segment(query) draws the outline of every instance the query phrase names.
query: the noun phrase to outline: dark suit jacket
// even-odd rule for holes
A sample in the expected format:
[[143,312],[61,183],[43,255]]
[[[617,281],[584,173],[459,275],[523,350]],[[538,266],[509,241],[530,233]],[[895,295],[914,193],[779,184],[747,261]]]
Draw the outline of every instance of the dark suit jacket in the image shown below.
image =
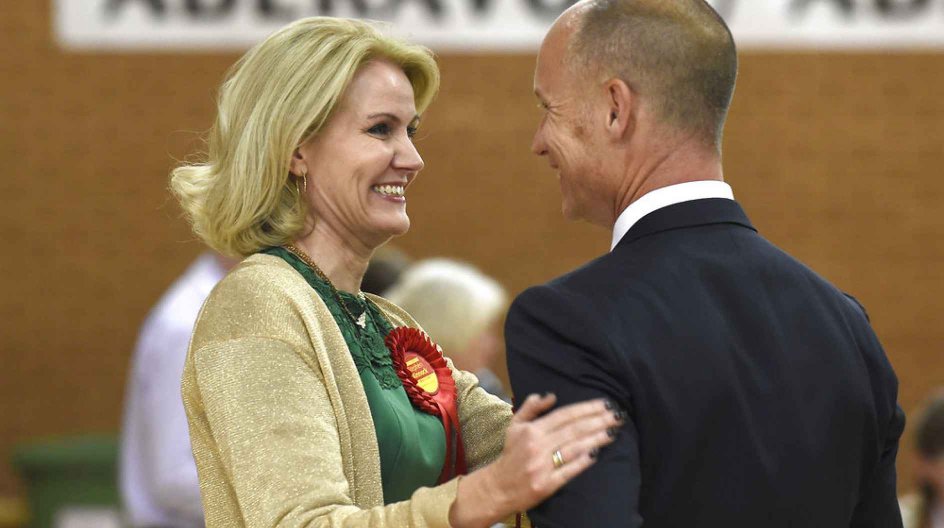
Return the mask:
[[615,442],[600,453],[599,462],[529,514],[538,528],[571,527],[617,528],[774,527],[901,527],[896,492],[895,459],[905,417],[897,405],[897,380],[860,304],[758,235],[736,201],[706,198],[674,205],[650,213],[633,226],[612,252],[560,278],[525,291],[512,305],[506,327],[508,362],[514,392],[520,399],[530,393],[552,391],[562,405],[597,397],[609,397],[630,415]]

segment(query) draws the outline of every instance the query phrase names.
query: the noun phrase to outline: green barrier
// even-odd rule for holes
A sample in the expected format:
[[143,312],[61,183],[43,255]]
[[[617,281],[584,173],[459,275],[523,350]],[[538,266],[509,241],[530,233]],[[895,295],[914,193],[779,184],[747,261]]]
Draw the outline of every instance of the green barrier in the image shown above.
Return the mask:
[[90,435],[77,437],[69,437],[17,446],[12,459],[14,467],[26,483],[30,528],[118,528],[120,524],[120,499],[117,482],[118,438],[111,435]]

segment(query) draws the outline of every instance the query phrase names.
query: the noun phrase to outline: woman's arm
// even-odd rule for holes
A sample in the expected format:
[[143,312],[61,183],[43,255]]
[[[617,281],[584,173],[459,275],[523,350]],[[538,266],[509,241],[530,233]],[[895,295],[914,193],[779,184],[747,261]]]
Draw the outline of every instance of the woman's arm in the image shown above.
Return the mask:
[[[591,449],[609,442],[606,430],[619,420],[598,401],[572,405],[540,417],[554,403],[554,397],[530,397],[505,431],[495,431],[506,439],[504,451],[495,462],[467,476],[433,488],[419,488],[408,501],[366,509],[356,506],[348,483],[356,467],[345,463],[334,412],[322,379],[291,344],[267,337],[245,337],[207,344],[191,352],[185,372],[183,386],[195,456],[200,473],[208,528],[239,522],[254,527],[322,526],[327,527],[396,528],[482,527],[534,505],[592,463]],[[551,455],[556,447],[563,450],[568,463],[558,470],[552,466]]]
[[190,417],[195,456],[201,473],[208,527],[221,526],[228,516],[217,517],[220,512],[237,512],[245,526],[262,527],[315,526],[348,527],[448,527],[449,507],[455,499],[457,482],[418,490],[409,501],[363,510],[354,504],[348,476],[356,468],[345,465],[334,412],[323,382],[311,367],[290,344],[271,338],[246,337],[208,345],[192,352],[192,373],[185,373],[184,394]]
[[455,368],[452,362],[447,357],[446,362],[452,371],[456,384],[460,425],[463,438],[467,464],[470,471],[482,467],[496,459],[504,447],[505,433],[512,418],[511,406],[478,386],[477,380],[474,375]]

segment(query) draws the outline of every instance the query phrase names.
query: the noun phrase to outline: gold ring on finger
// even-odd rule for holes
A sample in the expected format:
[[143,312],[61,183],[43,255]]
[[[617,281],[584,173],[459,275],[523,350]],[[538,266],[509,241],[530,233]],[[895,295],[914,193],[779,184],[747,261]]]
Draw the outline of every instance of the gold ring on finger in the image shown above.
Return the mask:
[[555,469],[559,469],[565,465],[565,462],[562,453],[558,448],[552,455],[552,461]]

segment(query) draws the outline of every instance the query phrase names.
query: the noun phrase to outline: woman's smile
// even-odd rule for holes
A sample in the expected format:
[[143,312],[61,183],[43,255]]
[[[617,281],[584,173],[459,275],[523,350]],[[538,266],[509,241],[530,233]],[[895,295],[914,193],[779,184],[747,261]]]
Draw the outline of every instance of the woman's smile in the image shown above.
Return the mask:
[[397,203],[406,203],[405,192],[407,184],[399,182],[393,183],[384,183],[371,186],[371,191],[386,200]]

